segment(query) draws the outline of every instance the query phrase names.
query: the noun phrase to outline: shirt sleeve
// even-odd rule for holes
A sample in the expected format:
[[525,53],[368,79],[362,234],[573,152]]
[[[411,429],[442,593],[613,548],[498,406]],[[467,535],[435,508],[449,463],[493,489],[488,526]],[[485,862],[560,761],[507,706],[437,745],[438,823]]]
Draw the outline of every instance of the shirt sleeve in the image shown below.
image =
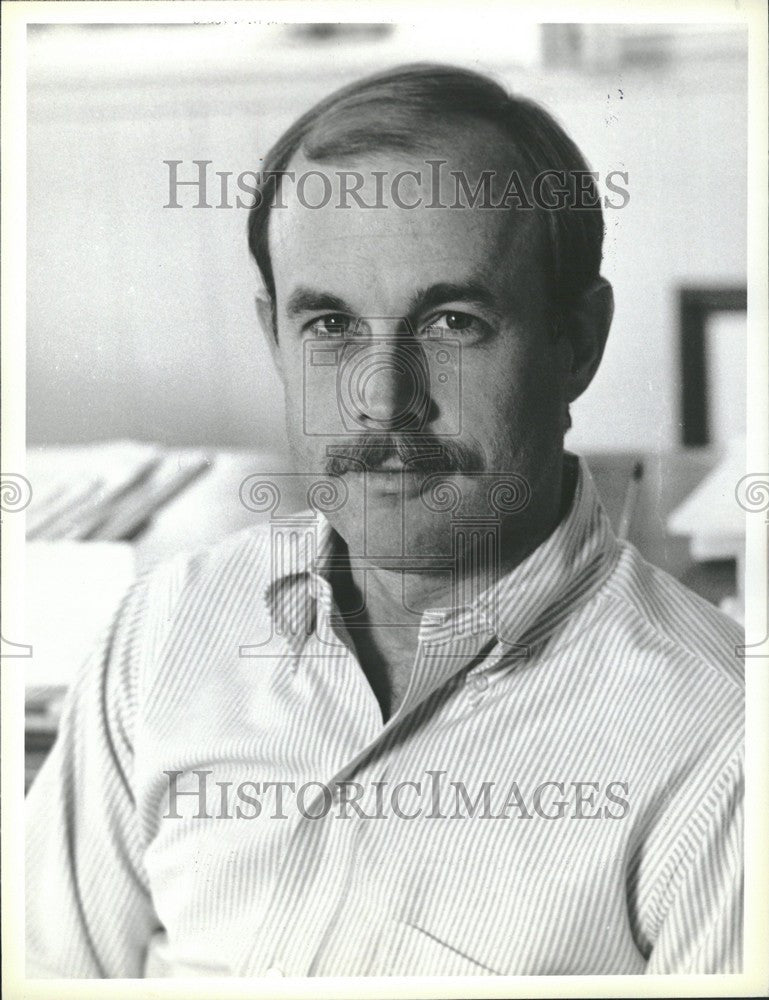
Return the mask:
[[743,956],[743,813],[744,785],[740,755],[730,762],[707,801],[688,826],[680,855],[667,889],[667,907],[647,965],[646,974],[728,974],[742,972]]
[[131,734],[136,708],[136,688],[133,650],[141,616],[141,589],[137,584],[123,603],[112,629],[83,669],[67,695],[57,741],[28,794],[26,806],[26,973],[28,978],[53,977],[69,978],[142,977],[148,939],[157,925],[143,865],[143,847],[131,784],[133,760]]

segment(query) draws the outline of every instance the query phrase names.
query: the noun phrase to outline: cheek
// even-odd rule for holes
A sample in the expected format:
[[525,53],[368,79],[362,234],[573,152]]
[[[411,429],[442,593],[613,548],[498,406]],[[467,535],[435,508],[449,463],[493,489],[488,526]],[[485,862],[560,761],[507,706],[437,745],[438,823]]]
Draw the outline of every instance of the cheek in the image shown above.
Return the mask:
[[280,375],[284,388],[287,413],[290,418],[295,418],[299,409],[303,395],[304,375],[303,353],[300,345],[281,343],[279,347],[278,364]]
[[289,446],[295,458],[303,458],[313,453],[315,440],[312,436],[305,433],[304,401],[304,384],[303,353],[295,349],[295,345],[289,345],[284,342],[279,346],[279,369],[283,387],[285,422]]
[[560,413],[563,377],[557,360],[550,352],[519,350],[515,351],[490,352],[484,357],[470,360],[463,368],[463,413],[467,429],[474,434],[482,429],[486,435],[518,438],[523,434],[537,434],[551,425],[551,419]]

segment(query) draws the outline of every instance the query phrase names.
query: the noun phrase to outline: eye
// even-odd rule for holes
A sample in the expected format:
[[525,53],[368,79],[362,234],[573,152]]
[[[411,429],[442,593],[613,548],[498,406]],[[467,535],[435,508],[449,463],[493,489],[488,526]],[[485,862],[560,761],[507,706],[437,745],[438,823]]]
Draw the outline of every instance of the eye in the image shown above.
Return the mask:
[[447,310],[437,316],[428,323],[425,331],[428,336],[439,336],[446,333],[457,335],[483,337],[490,329],[486,322],[471,314],[456,310]]
[[351,317],[343,314],[327,314],[316,319],[311,322],[308,327],[309,331],[320,337],[335,337],[344,336],[351,332],[353,323]]
[[448,329],[456,331],[460,331],[470,328],[474,322],[474,318],[468,314],[456,311],[445,312],[442,318],[445,319],[445,324]]

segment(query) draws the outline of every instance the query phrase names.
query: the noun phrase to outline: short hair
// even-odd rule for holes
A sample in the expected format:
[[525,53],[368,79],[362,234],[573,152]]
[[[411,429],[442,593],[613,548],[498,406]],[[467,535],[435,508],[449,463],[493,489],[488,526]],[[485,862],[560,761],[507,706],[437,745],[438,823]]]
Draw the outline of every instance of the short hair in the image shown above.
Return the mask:
[[265,157],[255,205],[248,215],[248,244],[274,306],[275,286],[268,245],[269,216],[281,177],[297,152],[314,162],[328,162],[386,150],[411,152],[423,146],[447,122],[460,120],[493,123],[510,141],[515,162],[521,164],[527,183],[546,170],[566,172],[567,176],[583,175],[582,207],[533,208],[545,217],[547,280],[555,316],[560,319],[599,275],[602,257],[603,219],[596,184],[578,147],[551,115],[533,100],[509,94],[501,85],[485,75],[458,67],[428,64],[409,64],[364,78],[332,93],[299,118],[276,142]]

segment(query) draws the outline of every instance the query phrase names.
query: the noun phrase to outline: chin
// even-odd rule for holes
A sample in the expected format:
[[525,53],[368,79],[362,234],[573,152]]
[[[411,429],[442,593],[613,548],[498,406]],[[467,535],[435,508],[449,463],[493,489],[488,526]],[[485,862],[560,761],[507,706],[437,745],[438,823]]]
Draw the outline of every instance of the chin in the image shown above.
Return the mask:
[[332,522],[334,528],[347,544],[349,556],[352,560],[361,559],[365,562],[384,568],[405,569],[415,572],[433,573],[442,568],[449,569],[453,555],[453,539],[450,518],[420,509],[415,503],[393,502],[390,497],[370,499],[364,508],[355,504],[337,514]]

